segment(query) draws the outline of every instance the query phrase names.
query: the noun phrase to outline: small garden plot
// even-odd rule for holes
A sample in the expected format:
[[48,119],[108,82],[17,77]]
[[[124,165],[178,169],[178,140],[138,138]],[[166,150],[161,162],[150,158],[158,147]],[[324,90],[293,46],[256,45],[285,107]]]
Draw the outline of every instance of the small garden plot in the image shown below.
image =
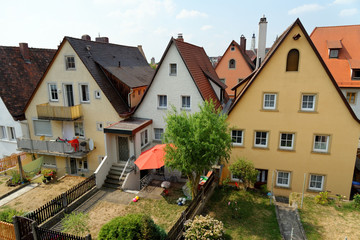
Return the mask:
[[206,205],[203,214],[208,214],[214,218],[223,222],[226,239],[280,239],[282,238],[280,233],[276,217],[275,206],[269,204],[269,198],[263,194],[250,190],[249,191],[237,190],[229,188],[217,188],[212,197]]
[[56,182],[48,184],[43,184],[20,196],[7,204],[5,205],[14,208],[26,212],[35,210],[48,202],[62,193],[76,185],[81,182],[85,179],[84,177],[72,176],[65,176],[65,177]]
[[20,186],[20,185],[16,187],[10,187],[6,185],[6,181],[10,179],[10,177],[4,176],[0,176],[0,196],[2,196],[7,193],[15,189]]
[[[336,200],[330,201],[329,204],[324,205],[316,204],[313,196],[306,196],[304,199],[303,209],[299,209],[301,219],[306,235],[309,240],[316,239],[346,239],[360,239],[360,233],[359,229],[360,223],[360,209],[355,207],[353,202],[340,202]],[[297,206],[300,206],[299,202]]]

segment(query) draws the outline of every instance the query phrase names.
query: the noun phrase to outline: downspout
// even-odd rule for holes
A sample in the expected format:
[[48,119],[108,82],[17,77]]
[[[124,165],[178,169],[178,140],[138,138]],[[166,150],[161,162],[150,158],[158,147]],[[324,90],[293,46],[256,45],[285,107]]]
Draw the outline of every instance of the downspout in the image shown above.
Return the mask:
[[131,94],[133,93],[133,89],[131,88],[129,93],[128,94],[128,105],[130,109],[131,107]]

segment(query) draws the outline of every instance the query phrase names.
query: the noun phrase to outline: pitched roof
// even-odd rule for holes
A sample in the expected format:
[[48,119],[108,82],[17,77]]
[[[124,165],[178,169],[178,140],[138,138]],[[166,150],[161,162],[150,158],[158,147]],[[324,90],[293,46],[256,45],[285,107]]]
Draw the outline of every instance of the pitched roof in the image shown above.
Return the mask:
[[346,99],[342,93],[335,80],[325,63],[321,57],[314,44],[311,40],[299,18],[292,24],[288,27],[274,43],[265,57],[264,61],[260,67],[247,77],[250,78],[243,89],[241,91],[236,99],[235,99],[233,104],[229,110],[228,115],[233,110],[235,106],[240,100],[247,90],[256,79],[258,75],[265,67],[284,40],[295,26],[298,25],[304,34],[309,43],[317,57],[337,91],[339,95],[348,109],[353,118],[360,124],[360,120],[358,119],[348,103]]
[[48,65],[55,54],[56,50],[50,49],[28,48],[29,52],[29,61],[25,61],[21,54],[19,47],[12,47],[0,46],[0,95],[10,113],[15,120],[25,120],[24,110],[25,106],[29,99],[37,84],[40,80]]
[[[360,87],[360,81],[352,80],[351,77],[351,68],[360,68],[360,50],[359,46],[360,42],[360,25],[350,25],[346,26],[317,27],[313,31],[310,36],[321,56],[334,77],[337,83],[341,87]],[[329,58],[329,48],[339,49],[339,53],[338,58]]]

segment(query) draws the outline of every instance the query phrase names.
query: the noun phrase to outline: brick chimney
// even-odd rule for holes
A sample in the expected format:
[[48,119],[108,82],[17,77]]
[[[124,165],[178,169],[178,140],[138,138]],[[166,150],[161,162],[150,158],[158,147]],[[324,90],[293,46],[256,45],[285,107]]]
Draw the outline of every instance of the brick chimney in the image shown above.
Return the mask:
[[107,37],[96,37],[95,41],[97,42],[108,43],[109,43],[109,38]]
[[260,66],[263,61],[265,57],[266,42],[267,26],[267,21],[265,16],[264,14],[262,18],[260,18],[259,27],[258,43],[257,56],[256,65],[256,69]]
[[83,34],[81,38],[82,40],[91,41],[91,37],[89,35],[85,34],[84,35]]
[[243,34],[242,36],[241,34],[240,41],[240,48],[245,54],[246,48],[246,39]]
[[19,46],[20,52],[24,60],[29,62],[30,60],[28,45],[28,43],[19,43]]
[[184,42],[183,34],[182,33],[178,33],[178,35],[177,40],[180,41]]

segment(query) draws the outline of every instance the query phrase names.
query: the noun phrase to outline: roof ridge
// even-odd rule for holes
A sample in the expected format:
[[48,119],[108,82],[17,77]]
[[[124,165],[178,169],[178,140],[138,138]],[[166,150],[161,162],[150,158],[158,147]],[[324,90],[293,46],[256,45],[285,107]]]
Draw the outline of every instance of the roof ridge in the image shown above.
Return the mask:
[[178,42],[186,44],[197,48],[203,48],[204,50],[204,48],[190,43],[183,41],[173,38],[173,40],[177,41]]
[[98,44],[106,44],[110,45],[119,46],[133,48],[137,48],[137,46],[131,46],[118,44],[112,43],[108,42],[110,43],[99,42],[90,40],[91,41],[87,40],[84,40],[80,38],[71,37],[69,36],[65,36],[64,38],[76,40],[81,41],[93,43]]
[[353,24],[351,25],[345,25],[331,26],[324,26],[318,27],[320,26],[314,28],[333,28],[348,27],[360,27],[360,24]]

